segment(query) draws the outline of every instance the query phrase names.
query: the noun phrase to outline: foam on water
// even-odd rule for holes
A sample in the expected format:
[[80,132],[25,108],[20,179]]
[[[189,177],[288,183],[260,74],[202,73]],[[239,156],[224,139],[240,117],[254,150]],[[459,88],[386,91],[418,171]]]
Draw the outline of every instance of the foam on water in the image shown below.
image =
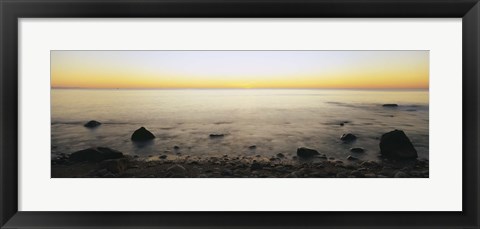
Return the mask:
[[[428,90],[349,90],[291,89],[220,89],[142,90],[52,89],[52,155],[59,153],[70,153],[93,146],[104,146],[119,150],[127,154],[143,156],[180,153],[193,156],[232,155],[262,155],[269,156],[282,153],[288,156],[294,156],[298,147],[314,148],[330,157],[344,159],[350,154],[350,147],[361,147],[366,149],[365,153],[354,155],[365,160],[378,160],[379,150],[379,138],[383,133],[396,129],[404,130],[413,143],[421,158],[428,158],[429,133]],[[149,143],[141,145],[131,142],[130,135],[142,125],[155,134],[156,139]],[[359,138],[351,144],[342,143],[339,138],[343,133],[353,133]],[[97,128],[93,129],[84,128],[83,124],[91,119],[104,123]],[[226,135],[220,138],[209,138],[210,133],[221,133]],[[386,103],[398,103],[398,108],[382,107]],[[249,149],[250,145],[256,145],[256,149]],[[180,150],[174,150],[173,146],[179,146]]]

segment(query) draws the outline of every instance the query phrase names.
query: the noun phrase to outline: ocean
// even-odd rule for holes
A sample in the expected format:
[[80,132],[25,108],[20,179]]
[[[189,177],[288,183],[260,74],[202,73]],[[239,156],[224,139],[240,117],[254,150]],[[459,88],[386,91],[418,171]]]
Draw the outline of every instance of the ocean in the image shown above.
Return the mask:
[[[268,157],[281,153],[289,157],[296,155],[296,148],[306,147],[318,150],[322,154],[342,160],[352,154],[362,160],[379,160],[379,141],[381,134],[397,129],[404,130],[418,152],[419,158],[429,159],[429,102],[428,90],[358,90],[336,89],[154,89],[51,89],[51,138],[52,158],[61,153],[69,154],[90,147],[102,146],[118,150],[129,155],[138,155],[141,159],[153,155],[172,155],[181,154],[201,157],[229,155],[233,156],[256,155]],[[156,137],[153,141],[143,144],[134,143],[130,139],[133,132],[142,126],[151,131]],[[351,133],[357,136],[357,140],[351,143],[342,143],[340,136],[346,133]],[[91,130],[82,125],[90,120],[97,120],[103,124]],[[348,150],[353,147],[361,147],[365,149],[364,153],[354,154]],[[394,103],[400,105],[395,108],[383,107],[387,103]],[[221,138],[209,138],[212,133],[226,135]]]

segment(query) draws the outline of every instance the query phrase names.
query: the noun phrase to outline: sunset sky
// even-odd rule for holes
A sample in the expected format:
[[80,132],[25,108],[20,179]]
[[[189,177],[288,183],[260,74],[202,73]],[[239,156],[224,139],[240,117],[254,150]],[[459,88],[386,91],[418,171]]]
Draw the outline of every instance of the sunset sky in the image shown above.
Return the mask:
[[424,51],[51,51],[51,80],[53,88],[360,88],[405,88],[426,89],[429,85],[429,51]]

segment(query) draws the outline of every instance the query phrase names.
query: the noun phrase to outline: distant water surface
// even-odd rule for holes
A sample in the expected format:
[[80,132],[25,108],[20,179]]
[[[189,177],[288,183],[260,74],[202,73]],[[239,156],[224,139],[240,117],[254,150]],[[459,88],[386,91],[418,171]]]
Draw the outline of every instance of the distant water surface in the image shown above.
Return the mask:
[[[316,89],[219,89],[135,90],[51,89],[52,116],[51,121],[52,156],[61,153],[70,153],[93,146],[104,146],[119,150],[127,154],[141,156],[181,153],[185,155],[199,156],[230,155],[259,155],[269,156],[281,153],[291,157],[295,155],[297,147],[310,147],[337,159],[344,159],[351,154],[348,150],[352,147],[362,147],[366,149],[366,153],[354,155],[364,160],[379,160],[379,138],[383,133],[396,129],[404,130],[413,143],[421,158],[428,158],[429,123],[428,90],[338,90]],[[139,145],[131,142],[130,135],[142,125],[155,134],[157,138],[148,144]],[[344,133],[352,133],[358,136],[358,140],[349,144],[342,143],[339,138]],[[93,129],[84,128],[83,124],[90,120],[97,120],[103,123],[100,127]],[[223,133],[226,137],[213,139],[208,138],[210,133]],[[399,108],[381,107],[385,103],[399,103]],[[256,145],[256,149],[248,149],[252,145]],[[180,150],[174,150],[173,146],[179,146]]]

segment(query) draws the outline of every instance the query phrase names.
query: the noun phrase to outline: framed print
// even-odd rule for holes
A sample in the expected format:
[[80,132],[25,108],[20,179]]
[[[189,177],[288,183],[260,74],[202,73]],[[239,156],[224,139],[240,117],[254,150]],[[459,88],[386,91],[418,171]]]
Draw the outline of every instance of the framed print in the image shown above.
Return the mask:
[[63,228],[108,227],[203,228],[207,227],[290,228],[478,228],[478,146],[479,6],[477,1],[330,1],[162,1],[6,1],[1,2],[2,25],[1,126],[1,228],[59,227]]

